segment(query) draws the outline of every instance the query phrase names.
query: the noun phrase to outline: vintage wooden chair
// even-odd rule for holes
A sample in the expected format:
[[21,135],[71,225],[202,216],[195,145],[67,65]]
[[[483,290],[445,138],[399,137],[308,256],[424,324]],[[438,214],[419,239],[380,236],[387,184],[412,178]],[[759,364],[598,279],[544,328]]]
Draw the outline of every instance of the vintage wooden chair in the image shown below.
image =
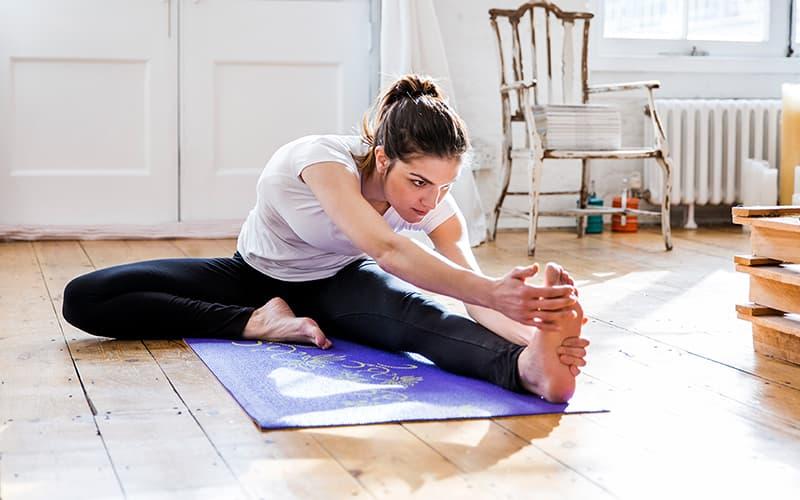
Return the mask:
[[[587,215],[617,214],[660,217],[663,236],[666,249],[671,251],[670,212],[670,199],[672,171],[664,129],[655,108],[652,91],[660,86],[659,81],[649,81],[589,86],[588,81],[588,50],[590,21],[594,14],[586,12],[564,12],[550,1],[531,1],[514,10],[489,9],[490,23],[496,35],[499,56],[503,138],[501,170],[501,187],[489,228],[489,238],[494,241],[501,211],[511,215],[527,217],[529,221],[528,255],[534,255],[538,220],[539,216],[578,216],[578,238],[585,234]],[[572,104],[575,67],[573,32],[577,23],[582,23],[582,41],[580,65],[580,103],[587,104],[591,95],[644,88],[648,97],[645,112],[651,117],[654,133],[654,145],[631,149],[586,151],[545,149],[534,121],[533,106],[540,104],[540,91],[539,72],[546,72],[548,104]],[[593,159],[637,159],[655,158],[663,170],[664,184],[661,212],[605,207],[588,208],[590,174],[589,161]],[[544,159],[580,159],[582,163],[580,191],[539,192]],[[555,50],[551,41],[551,17],[561,24],[563,35],[561,55],[561,102],[553,102],[553,58]],[[579,208],[556,211],[539,211],[539,196],[579,194]],[[512,159],[526,159],[529,176],[529,192],[507,191],[511,177]],[[528,213],[502,207],[506,196],[529,195],[530,207]],[[524,122],[524,147],[515,147],[512,126],[516,122]],[[546,68],[537,68],[537,55],[540,51],[546,55]],[[506,61],[511,60],[511,74],[507,75]],[[524,59],[530,59],[530,66],[524,65]],[[524,30],[524,37],[519,33]]]

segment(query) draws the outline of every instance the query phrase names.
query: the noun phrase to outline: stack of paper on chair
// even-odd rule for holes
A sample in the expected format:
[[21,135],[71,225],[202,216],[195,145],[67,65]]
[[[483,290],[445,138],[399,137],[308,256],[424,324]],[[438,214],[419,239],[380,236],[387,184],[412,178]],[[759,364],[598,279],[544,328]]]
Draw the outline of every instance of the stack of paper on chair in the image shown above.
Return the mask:
[[314,347],[272,342],[188,338],[184,339],[255,422],[263,429],[361,424],[415,420],[455,419],[537,414],[603,411],[602,407],[577,394],[569,404],[551,404],[531,394],[515,393],[486,382],[445,372],[423,357],[406,353],[391,353],[335,338],[332,349],[322,350]]
[[600,105],[549,105],[545,106],[534,106],[533,111],[537,130],[543,140],[543,144],[546,149],[575,150],[613,150],[621,148],[621,119],[619,111],[613,107]]

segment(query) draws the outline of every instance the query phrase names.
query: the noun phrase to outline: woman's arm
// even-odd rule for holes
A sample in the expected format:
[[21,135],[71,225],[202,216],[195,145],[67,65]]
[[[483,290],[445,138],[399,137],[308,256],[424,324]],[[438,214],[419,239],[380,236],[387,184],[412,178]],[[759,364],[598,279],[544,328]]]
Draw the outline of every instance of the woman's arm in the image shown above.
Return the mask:
[[[457,213],[436,228],[429,235],[439,253],[455,263],[481,274],[481,271],[468,242],[465,222],[461,214]],[[472,304],[465,304],[468,314],[476,321],[498,335],[518,345],[528,345],[530,338],[537,332],[537,327],[532,327],[513,320],[493,309]]]
[[[513,343],[520,345],[527,345],[533,336],[540,332],[559,328],[557,315],[562,314],[561,320],[571,316],[572,310],[553,313],[556,319],[529,326],[513,320],[497,311],[476,305],[465,304],[468,314],[476,321],[498,335]],[[473,254],[467,238],[466,225],[461,214],[457,213],[439,226],[429,234],[437,250],[454,262],[480,273],[480,269]],[[579,366],[585,366],[586,347],[590,344],[588,340],[576,336],[566,338],[558,350],[560,362],[570,367],[571,374],[576,377],[580,372]],[[571,278],[566,274],[567,281],[572,282]]]
[[491,278],[455,263],[406,237],[396,234],[362,195],[358,177],[338,163],[317,163],[304,168],[301,173],[301,179],[306,182],[319,201],[326,213],[357,247],[373,258],[387,272],[427,290],[457,298],[468,304],[473,304],[496,310],[523,323],[534,325],[534,318],[548,317],[549,311],[557,311],[574,303],[573,288],[569,286],[553,287],[536,287],[524,284],[524,278],[530,275],[531,270],[518,268],[502,278]]

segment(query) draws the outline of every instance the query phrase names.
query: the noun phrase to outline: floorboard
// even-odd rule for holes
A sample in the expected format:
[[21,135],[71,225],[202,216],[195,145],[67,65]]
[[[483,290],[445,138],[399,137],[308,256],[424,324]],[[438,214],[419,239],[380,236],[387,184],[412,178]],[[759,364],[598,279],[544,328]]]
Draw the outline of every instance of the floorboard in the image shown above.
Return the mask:
[[[734,271],[733,254],[749,254],[748,234],[735,227],[674,231],[674,251],[665,253],[659,232],[646,227],[636,234],[603,233],[579,239],[567,231],[541,231],[535,262],[560,261],[576,279],[589,321],[584,334],[593,342],[577,390],[603,401],[612,411],[604,414],[556,415],[261,432],[182,340],[115,341],[86,334],[65,322],[61,314],[64,287],[71,278],[92,270],[139,260],[180,257],[230,257],[236,249],[236,240],[72,241],[0,243],[0,473],[0,498],[292,498],[333,497],[654,498],[786,495],[800,490],[800,367],[754,354],[748,323],[736,319],[734,305],[747,300],[748,277]],[[509,230],[474,250],[485,273],[498,276],[535,260],[525,254],[527,234]],[[464,310],[455,300],[440,298],[455,310]]]

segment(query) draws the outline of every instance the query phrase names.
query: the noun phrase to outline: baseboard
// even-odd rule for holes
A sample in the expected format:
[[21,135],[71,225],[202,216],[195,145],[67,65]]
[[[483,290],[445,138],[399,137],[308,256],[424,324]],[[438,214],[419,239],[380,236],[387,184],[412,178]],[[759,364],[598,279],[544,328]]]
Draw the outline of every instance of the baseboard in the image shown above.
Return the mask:
[[[701,226],[719,226],[726,225],[735,226],[732,222],[730,205],[695,206],[695,219],[697,224]],[[576,228],[576,218],[540,216],[539,229],[557,229]],[[684,228],[688,218],[688,207],[684,205],[673,205],[670,210],[670,224],[673,229]],[[528,220],[520,217],[501,216],[498,222],[498,230],[508,230],[523,229],[528,230]],[[638,225],[649,227],[660,227],[660,219],[653,217],[639,217]],[[661,206],[652,204],[642,201],[640,208],[645,210],[660,211]],[[607,225],[611,223],[611,216],[604,216],[604,223]],[[486,213],[487,221],[492,213]]]
[[158,239],[181,238],[213,239],[234,238],[238,236],[243,220],[222,220],[220,221],[192,222],[184,222],[136,225],[132,224],[84,225],[0,225],[0,240],[82,240],[115,239]]

